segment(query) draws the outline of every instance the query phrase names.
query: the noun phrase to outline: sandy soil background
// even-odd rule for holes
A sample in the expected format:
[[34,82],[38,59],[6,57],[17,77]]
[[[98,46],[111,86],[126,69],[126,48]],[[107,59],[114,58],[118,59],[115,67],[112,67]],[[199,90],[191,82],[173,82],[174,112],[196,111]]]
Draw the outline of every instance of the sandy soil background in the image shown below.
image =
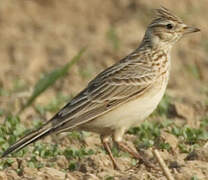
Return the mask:
[[[41,75],[65,64],[83,47],[87,47],[86,51],[79,62],[73,66],[66,78],[61,79],[57,83],[38,98],[34,105],[25,110],[21,115],[21,122],[27,127],[32,127],[32,120],[39,118],[43,122],[55,113],[48,112],[42,117],[35,110],[34,106],[38,104],[43,105],[49,103],[51,99],[59,93],[70,96],[76,94],[98,73],[129,53],[138,46],[144,34],[145,28],[152,19],[152,9],[162,5],[170,9],[183,19],[186,23],[199,27],[202,32],[188,36],[180,41],[172,51],[172,71],[167,93],[172,99],[172,103],[176,110],[181,116],[175,116],[171,119],[181,124],[185,123],[192,127],[198,127],[200,119],[208,115],[208,37],[208,26],[207,22],[208,16],[208,4],[206,0],[191,0],[171,1],[159,0],[155,1],[137,0],[91,0],[87,1],[81,0],[23,0],[19,1],[9,0],[1,0],[0,5],[0,87],[4,89],[9,90],[16,86],[24,84],[23,88],[9,96],[0,96],[0,107],[6,112],[15,114],[19,110],[19,106],[23,103]],[[116,158],[124,171],[113,170],[110,160],[103,150],[98,135],[90,134],[84,141],[88,148],[93,149],[95,153],[80,159],[80,167],[73,171],[66,170],[69,163],[65,156],[59,156],[56,160],[39,158],[47,164],[41,169],[24,166],[24,162],[30,155],[13,159],[17,161],[23,161],[23,173],[16,173],[17,163],[5,169],[0,171],[0,179],[100,179],[166,179],[161,171],[150,170],[141,165],[137,167],[132,165],[131,157],[121,156]],[[208,179],[208,150],[205,145],[199,149],[198,158],[191,161],[183,160],[188,155],[179,151],[177,145],[180,141],[175,136],[162,132],[165,140],[169,142],[174,150],[173,152],[161,151],[162,157],[168,162],[176,161],[180,164],[180,168],[172,168],[171,171],[174,177],[181,180],[190,179]],[[69,146],[80,147],[84,145],[82,141],[68,139],[64,134],[57,137],[48,137],[40,142],[59,145],[62,149]],[[133,135],[125,135],[126,140],[134,139]],[[6,117],[0,116],[0,121],[2,124]],[[51,162],[56,164],[50,167]],[[146,150],[151,154],[151,149]]]

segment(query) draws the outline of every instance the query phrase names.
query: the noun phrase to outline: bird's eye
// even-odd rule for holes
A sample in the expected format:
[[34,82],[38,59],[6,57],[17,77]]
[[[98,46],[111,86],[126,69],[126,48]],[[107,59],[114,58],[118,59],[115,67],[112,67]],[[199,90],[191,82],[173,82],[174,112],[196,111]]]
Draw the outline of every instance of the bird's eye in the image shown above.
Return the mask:
[[171,24],[167,24],[166,27],[168,29],[172,29],[173,27],[173,25]]

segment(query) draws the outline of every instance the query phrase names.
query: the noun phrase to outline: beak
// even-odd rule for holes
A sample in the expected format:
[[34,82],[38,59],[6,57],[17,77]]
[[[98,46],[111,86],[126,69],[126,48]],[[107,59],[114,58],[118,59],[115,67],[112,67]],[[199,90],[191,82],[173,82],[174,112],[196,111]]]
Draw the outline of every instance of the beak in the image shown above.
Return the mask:
[[184,34],[187,34],[197,32],[201,30],[199,29],[194,27],[186,26],[182,29],[184,30]]

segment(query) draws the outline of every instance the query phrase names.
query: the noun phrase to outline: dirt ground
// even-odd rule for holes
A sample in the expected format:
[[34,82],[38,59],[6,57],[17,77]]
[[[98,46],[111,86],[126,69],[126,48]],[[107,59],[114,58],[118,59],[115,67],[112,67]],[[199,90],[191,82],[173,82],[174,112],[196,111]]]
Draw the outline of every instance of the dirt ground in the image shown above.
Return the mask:
[[[15,82],[25,83],[28,88],[23,91],[30,95],[31,89],[42,74],[65,64],[83,47],[88,48],[79,62],[73,66],[66,78],[62,79],[38,98],[35,104],[46,104],[58,93],[75,95],[98,73],[129,53],[138,46],[144,34],[145,28],[152,19],[152,9],[164,6],[170,9],[183,19],[187,23],[202,29],[200,33],[193,34],[181,40],[172,51],[172,70],[167,93],[173,100],[181,103],[175,105],[182,117],[177,117],[173,120],[187,123],[191,127],[198,127],[200,119],[208,115],[208,30],[207,26],[208,12],[208,5],[207,0],[196,1],[192,0],[171,1],[159,0],[155,1],[137,0],[91,0],[87,1],[79,0],[23,0],[19,1],[7,0],[1,0],[0,5],[0,87],[6,89],[12,89]],[[89,148],[97,152],[80,160],[80,167],[74,171],[62,171],[69,163],[64,156],[57,157],[54,167],[50,167],[51,159],[39,159],[45,161],[47,165],[39,169],[24,166],[22,174],[18,174],[15,170],[18,165],[18,162],[0,172],[0,179],[35,179],[39,180],[44,179],[81,179],[85,180],[108,179],[130,180],[166,179],[161,170],[151,170],[142,165],[133,167],[130,157],[126,156],[116,157],[122,171],[113,170],[111,163],[107,155],[99,150],[101,145],[98,135],[92,134],[83,141]],[[177,147],[178,139],[172,135],[163,133],[166,141],[170,143],[175,152],[159,151],[166,162],[177,161],[181,168],[172,168],[171,172],[176,180],[208,180],[208,147],[204,146],[199,149],[197,159],[190,161],[184,161],[188,154],[179,152]],[[15,114],[19,109],[19,105],[24,102],[23,94],[18,92],[11,96],[0,97],[0,107]],[[21,116],[21,122],[31,128],[31,121],[38,116],[32,105]],[[80,147],[83,143],[78,140],[71,142],[65,138],[64,133],[58,136],[61,149],[71,145]],[[57,138],[49,137],[40,142],[56,144]],[[43,122],[55,113],[47,113],[42,120]],[[15,161],[27,161],[27,157],[14,158]],[[133,135],[126,134],[125,139],[131,141]],[[152,156],[150,148],[146,151]],[[0,122],[4,122],[4,118],[0,117]]]

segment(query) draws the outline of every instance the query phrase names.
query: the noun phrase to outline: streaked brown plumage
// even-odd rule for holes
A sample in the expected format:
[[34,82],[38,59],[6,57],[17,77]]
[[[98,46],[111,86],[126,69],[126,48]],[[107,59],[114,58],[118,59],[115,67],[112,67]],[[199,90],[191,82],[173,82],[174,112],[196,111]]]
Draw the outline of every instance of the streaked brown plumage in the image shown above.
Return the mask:
[[101,134],[101,139],[106,150],[109,154],[115,168],[119,168],[118,167],[111,153],[108,143],[110,136],[123,149],[127,151],[137,158],[145,160],[139,154],[125,145],[122,141],[122,136],[130,127],[141,123],[146,117],[150,115],[157,106],[161,99],[165,91],[168,82],[170,67],[170,52],[173,44],[181,38],[185,34],[199,31],[199,29],[190,27],[184,24],[182,20],[173,14],[167,9],[162,7],[162,8],[156,10],[156,16],[149,25],[140,46],[130,54],[114,65],[108,68],[91,81],[86,88],[75,97],[50,120],[43,125],[40,129],[30,133],[15,143],[4,152],[3,157],[14,151],[18,151],[27,145],[41,138],[54,132],[59,133],[76,129],[81,130],[85,130],[95,132]]

